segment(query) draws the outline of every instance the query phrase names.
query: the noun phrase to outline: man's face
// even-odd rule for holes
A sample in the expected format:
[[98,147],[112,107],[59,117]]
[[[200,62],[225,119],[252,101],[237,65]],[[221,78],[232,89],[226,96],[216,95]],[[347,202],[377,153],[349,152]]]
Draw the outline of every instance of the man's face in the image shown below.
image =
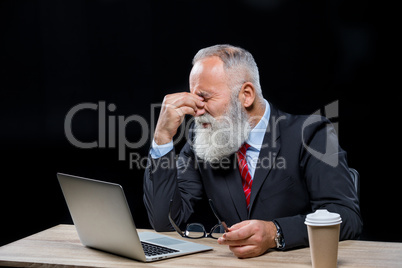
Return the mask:
[[249,123],[248,116],[237,96],[233,93],[238,91],[229,88],[226,81],[222,63],[220,59],[213,57],[196,63],[190,75],[190,87],[192,93],[202,96],[205,101],[205,114],[195,118],[195,137],[193,147],[197,156],[209,162],[217,162],[237,151],[247,138],[251,128]]
[[[218,57],[210,57],[195,63],[190,74],[190,89],[191,93],[198,95],[204,98],[205,106],[204,106],[206,113],[210,114],[212,117],[217,118],[223,115],[228,108],[231,96],[231,91],[227,84],[223,63]],[[208,127],[208,123],[205,123],[204,127]]]

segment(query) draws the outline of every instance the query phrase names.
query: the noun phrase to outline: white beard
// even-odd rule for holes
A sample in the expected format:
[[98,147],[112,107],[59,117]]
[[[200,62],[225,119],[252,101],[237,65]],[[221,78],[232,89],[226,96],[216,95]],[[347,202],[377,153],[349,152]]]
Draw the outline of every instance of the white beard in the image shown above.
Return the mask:
[[[206,161],[211,163],[215,163],[232,154],[238,151],[248,137],[251,130],[248,115],[241,105],[240,101],[236,97],[232,96],[229,108],[225,114],[217,118],[212,117],[209,113],[195,118],[195,136],[193,148],[197,156]],[[211,124],[208,127],[204,128],[203,123]]]

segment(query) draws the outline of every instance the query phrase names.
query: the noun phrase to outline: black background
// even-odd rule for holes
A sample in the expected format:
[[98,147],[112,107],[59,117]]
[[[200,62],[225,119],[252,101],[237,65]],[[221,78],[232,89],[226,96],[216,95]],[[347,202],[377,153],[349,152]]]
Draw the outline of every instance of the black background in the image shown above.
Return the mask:
[[[67,140],[64,130],[65,116],[71,108],[82,103],[114,103],[117,110],[106,114],[115,118],[140,115],[149,123],[151,118],[151,104],[161,102],[165,94],[187,90],[192,57],[201,48],[220,43],[228,43],[244,47],[253,54],[259,67],[264,96],[277,107],[289,113],[309,114],[335,101],[339,102],[339,116],[335,119],[338,124],[340,145],[348,152],[349,164],[361,173],[361,207],[364,224],[363,240],[402,241],[399,180],[400,144],[399,140],[401,95],[396,76],[398,62],[392,48],[393,24],[392,7],[365,1],[307,1],[286,0],[178,1],[121,1],[117,0],[79,1],[4,1],[0,2],[0,147],[1,151],[0,218],[0,245],[4,244],[61,223],[72,223],[56,177],[56,171],[120,183],[124,188],[138,228],[150,228],[142,200],[142,185],[143,169],[131,168],[128,159],[130,153],[138,153],[142,158],[148,154],[149,141],[139,149],[126,148],[126,160],[118,161],[118,148],[103,148],[83,149],[75,147]],[[98,113],[93,110],[85,110],[75,115],[72,125],[73,134],[82,141],[89,142],[98,140]],[[137,123],[129,123],[124,134],[130,142],[138,141],[144,133]]]

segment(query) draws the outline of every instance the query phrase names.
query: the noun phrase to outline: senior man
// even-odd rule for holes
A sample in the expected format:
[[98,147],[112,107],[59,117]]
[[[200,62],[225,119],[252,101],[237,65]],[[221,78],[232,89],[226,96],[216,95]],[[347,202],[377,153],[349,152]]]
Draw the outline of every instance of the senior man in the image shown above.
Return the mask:
[[[327,119],[317,116],[302,116],[287,114],[277,109],[263,97],[259,79],[259,72],[252,55],[244,49],[229,45],[218,45],[202,49],[195,55],[190,76],[190,92],[182,92],[165,96],[155,131],[149,157],[149,164],[144,176],[144,201],[151,224],[156,231],[170,231],[172,227],[168,219],[169,210],[176,224],[183,226],[195,218],[203,220],[211,219],[202,207],[206,200],[211,199],[219,215],[231,227],[217,242],[228,246],[238,258],[259,256],[271,248],[289,249],[308,245],[308,236],[304,221],[307,214],[321,208],[341,214],[342,219],[340,239],[353,239],[359,236],[362,226],[357,195],[347,164],[346,153],[339,146],[335,131]],[[186,115],[194,115],[194,124],[190,127],[189,136],[177,158],[173,142],[173,138]]]

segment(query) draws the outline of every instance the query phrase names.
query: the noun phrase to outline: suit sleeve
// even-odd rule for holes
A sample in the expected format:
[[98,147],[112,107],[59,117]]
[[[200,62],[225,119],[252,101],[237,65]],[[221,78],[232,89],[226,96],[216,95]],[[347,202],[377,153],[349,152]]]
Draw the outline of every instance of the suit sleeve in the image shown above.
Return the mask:
[[[347,163],[346,152],[340,148],[335,130],[327,119],[321,119],[318,123],[314,123],[303,129],[304,133],[300,153],[300,169],[305,181],[307,190],[310,197],[311,210],[323,209],[340,214],[342,219],[340,234],[340,240],[355,239],[360,235],[362,228],[358,198]],[[304,223],[306,215],[297,215],[293,216],[275,219],[280,226],[282,230],[285,241],[285,249],[303,246],[308,246],[308,237],[306,225]]]
[[177,159],[174,148],[167,154],[154,160],[149,154],[148,163],[144,176],[144,202],[148,215],[151,226],[157,231],[170,231],[174,230],[168,219],[170,200],[173,200],[171,214],[177,225],[181,225],[186,222],[193,212],[195,203],[202,198],[203,191],[201,179],[196,164],[194,154],[190,147],[189,143],[186,143]]

